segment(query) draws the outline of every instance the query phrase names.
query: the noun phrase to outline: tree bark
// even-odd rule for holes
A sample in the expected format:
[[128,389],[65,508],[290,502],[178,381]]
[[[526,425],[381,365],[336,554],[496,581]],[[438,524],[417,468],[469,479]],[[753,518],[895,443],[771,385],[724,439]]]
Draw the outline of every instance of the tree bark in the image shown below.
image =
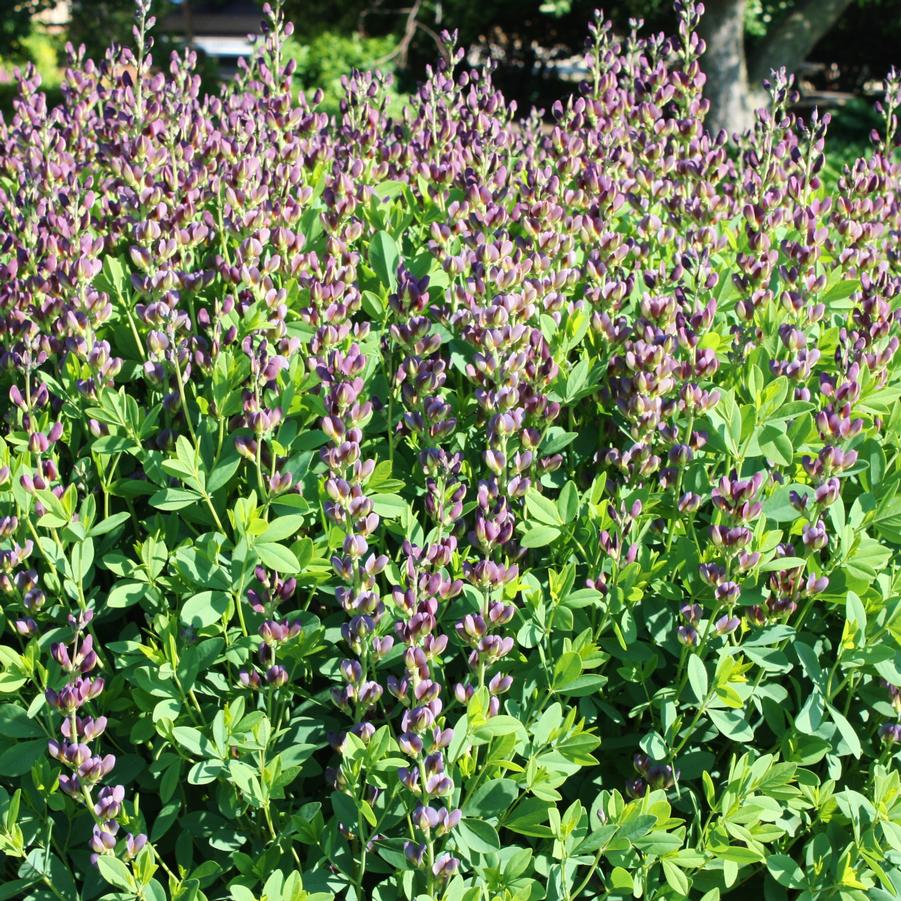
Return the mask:
[[789,72],[794,72],[805,59],[818,41],[828,33],[852,0],[805,0],[797,4],[766,38],[748,64],[750,83],[758,86],[773,70],[784,66]]
[[744,42],[744,22],[745,0],[705,0],[706,11],[700,22],[699,31],[707,46],[701,62],[706,76],[705,95],[711,104],[706,121],[708,128],[715,133],[724,128],[729,134],[742,131],[751,126],[753,119],[753,106],[749,84]]

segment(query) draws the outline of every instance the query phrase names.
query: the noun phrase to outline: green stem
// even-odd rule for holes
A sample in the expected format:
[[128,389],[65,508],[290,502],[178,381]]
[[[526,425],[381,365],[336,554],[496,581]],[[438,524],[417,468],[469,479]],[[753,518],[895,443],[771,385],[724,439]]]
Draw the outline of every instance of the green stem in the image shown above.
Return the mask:
[[577,899],[581,893],[585,890],[599,865],[603,853],[606,849],[606,845],[602,845],[597,851],[592,863],[589,868],[588,872],[580,883],[572,892],[567,894],[567,901],[570,899]]
[[258,488],[260,492],[260,502],[262,503],[266,497],[266,492],[262,472],[262,436],[257,436],[256,444],[255,461]]
[[248,637],[249,634],[247,628],[244,615],[242,599],[236,592],[233,596],[238,616],[239,623],[244,637]]
[[[674,507],[678,508],[681,489],[685,467],[680,465],[677,472],[677,477],[674,492]],[[690,447],[692,431],[694,424],[694,414],[692,413],[689,417],[686,431],[685,444]],[[668,532],[665,547],[666,554],[669,554],[675,533],[674,529],[670,528]]]
[[171,870],[162,857],[153,845],[149,843],[149,846],[156,860],[161,867],[179,887],[181,884],[181,879]]
[[181,406],[186,423],[192,442],[195,447],[199,446],[191,417],[189,413],[184,387],[182,373],[178,357],[177,347],[173,352],[173,360],[177,377],[177,387]]
[[368,840],[365,836],[363,818],[358,806],[358,813],[357,834],[360,845],[360,855],[357,867],[357,871],[354,882],[355,893],[356,897],[355,901],[363,901],[364,897],[363,892],[363,883],[367,861],[367,844]]
[[204,500],[210,512],[217,527],[221,533],[227,537],[227,533],[212,502],[212,497],[205,490],[203,493]]
[[147,357],[145,348],[137,330],[136,324],[127,303],[123,299],[123,309],[126,315],[137,348],[142,360],[146,361]]

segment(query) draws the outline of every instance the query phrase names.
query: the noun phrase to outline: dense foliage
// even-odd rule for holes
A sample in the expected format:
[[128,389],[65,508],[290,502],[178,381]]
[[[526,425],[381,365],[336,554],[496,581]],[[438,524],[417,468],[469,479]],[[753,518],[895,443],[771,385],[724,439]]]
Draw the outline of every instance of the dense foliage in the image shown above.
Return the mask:
[[772,105],[735,153],[704,130],[696,7],[683,3],[678,37],[618,38],[598,20],[590,30],[591,79],[545,129],[536,118],[518,123],[486,71],[463,71],[453,42],[399,119],[388,118],[382,78],[355,73],[334,121],[293,93],[278,12],[240,78],[219,96],[201,96],[191,52],[152,72],[142,8],[136,51],[116,50],[99,63],[72,56],[60,108],[49,110],[33,75],[23,76],[14,115],[0,127],[0,343],[5,404],[0,452],[0,898],[197,899],[529,899],[718,897],[753,890],[772,898],[896,898],[901,892],[901,674],[898,549],[901,544],[900,163],[893,155],[901,79],[890,75],[874,155],[846,168],[834,197],[819,183],[826,118],[800,123],[785,112],[792,86],[777,72]]
[[[304,42],[292,36],[283,42],[283,52],[297,64],[292,77],[295,87],[310,94],[318,90],[322,93],[316,110],[330,114],[338,113],[345,94],[343,78],[354,70],[377,68],[384,73],[393,76],[396,40],[391,36],[371,37],[354,32],[322,31]],[[384,86],[388,112],[398,112],[405,98],[396,90],[396,84],[392,81]]]

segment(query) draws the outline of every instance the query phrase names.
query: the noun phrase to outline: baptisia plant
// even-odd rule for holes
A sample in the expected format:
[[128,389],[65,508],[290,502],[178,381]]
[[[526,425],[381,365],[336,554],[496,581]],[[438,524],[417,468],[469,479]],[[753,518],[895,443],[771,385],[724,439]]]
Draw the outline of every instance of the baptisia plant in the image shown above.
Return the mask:
[[379,72],[347,75],[336,116],[296,89],[288,23],[276,4],[233,82],[205,94],[193,50],[154,58],[149,3],[140,2],[132,49],[114,47],[99,61],[69,47],[61,104],[51,109],[34,70],[20,71],[13,111],[0,122],[0,487],[0,897],[39,899],[461,901],[617,898],[895,898],[901,895],[901,667],[898,550],[901,545],[901,164],[897,151],[901,76],[887,76],[871,151],[840,171],[829,162],[829,116],[798,116],[793,79],[773,72],[768,103],[746,135],[713,134],[705,125],[700,2],[678,2],[676,35],[616,32],[599,14],[588,26],[585,83],[546,113],[519,110],[446,33],[440,58],[395,116],[390,82]]

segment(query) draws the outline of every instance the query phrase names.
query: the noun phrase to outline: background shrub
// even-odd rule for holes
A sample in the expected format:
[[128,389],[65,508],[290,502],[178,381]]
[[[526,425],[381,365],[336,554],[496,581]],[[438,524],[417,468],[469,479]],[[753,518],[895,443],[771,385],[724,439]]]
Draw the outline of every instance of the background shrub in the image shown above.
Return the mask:
[[[392,74],[391,60],[394,42],[390,37],[364,37],[357,33],[345,34],[333,31],[325,31],[314,36],[307,42],[301,43],[294,38],[289,39],[285,45],[286,54],[297,62],[297,67],[294,73],[294,83],[308,94],[321,90],[323,96],[317,108],[331,115],[340,113],[340,104],[345,95],[343,79],[354,70],[367,70],[376,68],[387,74]],[[391,84],[385,88],[389,101],[389,111],[395,114],[399,112],[402,100]]]
[[453,41],[399,119],[386,114],[391,91],[382,75],[353,74],[334,119],[293,94],[288,28],[274,12],[253,58],[221,96],[202,95],[190,52],[153,72],[143,6],[131,49],[68,62],[61,106],[50,110],[33,72],[22,78],[13,116],[0,127],[0,336],[6,404],[0,452],[0,694],[0,847],[4,898],[460,898],[737,897],[896,898],[901,890],[899,583],[899,175],[895,144],[901,79],[890,75],[872,157],[845,166],[833,194],[820,183],[827,118],[793,119],[789,78],[774,72],[771,106],[736,148],[704,130],[696,7],[681,3],[678,36],[617,39],[600,20],[590,27],[591,78],[544,129],[536,118],[518,123],[486,70],[466,71]]

